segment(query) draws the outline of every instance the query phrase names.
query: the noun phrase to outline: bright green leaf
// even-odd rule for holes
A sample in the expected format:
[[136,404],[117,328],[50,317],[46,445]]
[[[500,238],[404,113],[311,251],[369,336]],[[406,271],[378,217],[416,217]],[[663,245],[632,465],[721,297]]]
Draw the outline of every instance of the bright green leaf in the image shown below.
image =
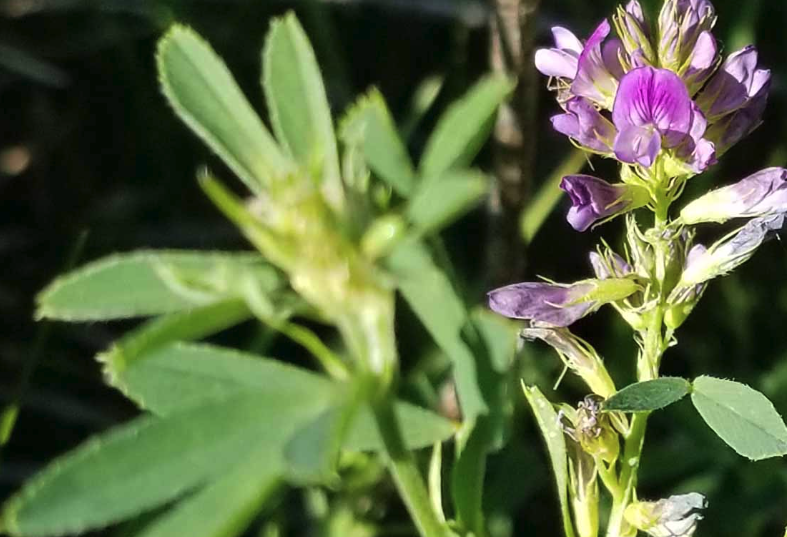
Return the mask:
[[363,154],[369,168],[401,196],[407,198],[412,192],[415,180],[413,166],[383,97],[377,90],[372,90],[358,101],[347,113],[340,126],[340,136],[347,145],[358,144],[362,147]]
[[223,61],[202,38],[189,28],[175,24],[158,43],[157,64],[163,92],[178,115],[238,176],[253,191],[259,193],[267,184],[290,173],[293,167],[282,154],[268,131],[243,94]]
[[324,192],[336,209],[341,207],[343,195],[337,147],[330,109],[322,79],[312,46],[294,14],[290,13],[273,22],[267,36],[263,54],[263,86],[275,133],[280,143],[305,170],[320,169],[322,173]]
[[268,446],[241,460],[227,473],[158,517],[134,537],[234,537],[241,534],[253,519],[263,505],[279,487],[281,480],[281,470],[277,465],[270,462],[272,455]]
[[397,284],[405,299],[440,348],[452,361],[458,396],[465,419],[471,421],[480,414],[486,413],[488,409],[478,384],[477,369],[474,356],[462,338],[461,333],[468,321],[468,313],[449,280],[443,272],[437,268],[429,253],[423,245],[415,242],[407,242],[398,247],[388,259],[388,266],[397,279]]
[[420,165],[421,176],[430,180],[436,180],[445,172],[453,168],[460,168],[468,165],[480,150],[491,129],[498,107],[515,87],[511,80],[497,76],[490,76],[481,80],[460,99],[453,104],[440,119],[426,146]]
[[235,293],[232,288],[240,273],[251,272],[263,289],[272,290],[280,285],[280,280],[275,271],[256,254],[210,252],[166,251],[140,251],[106,257],[59,277],[38,295],[37,317],[73,321],[110,320],[178,312],[217,302]]
[[574,537],[574,533],[571,515],[569,510],[567,452],[562,430],[559,423],[558,416],[552,405],[537,387],[528,387],[523,384],[523,390],[533,412],[547,448],[555,477],[559,501],[561,509],[566,537]]
[[692,386],[686,379],[670,377],[664,377],[658,379],[635,383],[622,389],[605,401],[604,406],[604,411],[639,412],[647,412],[663,408],[678,401],[690,392]]
[[411,199],[406,210],[406,216],[421,233],[430,233],[439,230],[448,225],[478,204],[487,193],[489,184],[488,179],[481,172],[469,171],[453,171],[436,180],[425,180]]
[[279,394],[246,392],[223,400],[187,409],[164,418],[142,417],[85,444],[51,464],[6,504],[3,514],[3,524],[12,535],[31,536],[46,536],[81,532],[125,519],[165,503],[210,480],[263,446],[270,446],[268,460],[274,469],[283,465],[279,453],[283,444],[299,424],[325,406],[326,402],[317,394],[283,397]]
[[787,427],[771,402],[761,393],[743,384],[732,381],[703,376],[694,381],[691,398],[694,405],[702,417],[715,433],[739,454],[753,460],[758,460],[787,454]]

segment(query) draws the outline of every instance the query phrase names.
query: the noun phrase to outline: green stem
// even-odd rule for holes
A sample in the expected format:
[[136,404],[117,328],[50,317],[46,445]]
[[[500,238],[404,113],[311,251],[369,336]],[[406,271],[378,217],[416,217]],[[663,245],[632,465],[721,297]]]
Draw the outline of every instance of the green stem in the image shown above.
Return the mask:
[[429,495],[422,476],[410,451],[406,448],[394,410],[391,398],[386,395],[372,403],[375,420],[388,457],[390,470],[399,493],[402,498],[422,537],[448,537],[448,533],[433,509]]

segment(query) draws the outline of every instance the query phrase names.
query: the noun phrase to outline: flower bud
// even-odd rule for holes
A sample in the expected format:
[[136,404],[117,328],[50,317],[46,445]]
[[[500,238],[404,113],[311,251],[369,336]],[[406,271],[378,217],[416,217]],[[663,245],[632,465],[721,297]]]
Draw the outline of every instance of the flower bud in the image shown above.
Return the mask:
[[658,22],[660,39],[658,48],[659,62],[663,67],[677,72],[687,62],[701,34],[705,31],[709,31],[714,27],[716,20],[714,7],[709,0],[666,0],[662,8]]
[[596,252],[590,252],[589,255],[590,262],[595,274],[598,279],[619,278],[624,278],[633,272],[632,267],[620,256],[608,248],[603,254]]
[[642,233],[637,224],[634,215],[627,215],[626,222],[626,235],[628,250],[632,263],[634,272],[638,275],[645,279],[651,279],[655,271],[655,259],[652,246]]
[[[666,326],[673,330],[679,328],[688,317],[702,296],[707,286],[707,282],[698,285],[681,288],[678,285],[679,291],[671,293],[667,301],[667,307],[664,320]],[[698,244],[693,246],[686,256],[684,267],[684,272],[704,256],[707,250],[703,245]]]
[[365,256],[371,259],[377,259],[385,256],[391,252],[404,237],[407,225],[403,218],[400,215],[390,214],[382,217],[373,222],[361,239],[361,249]]
[[732,185],[720,188],[702,196],[685,207],[680,214],[682,222],[686,224],[695,224],[705,222],[714,222],[723,223],[732,218],[751,217],[787,212],[787,169],[774,167],[762,170]]
[[596,394],[604,398],[609,397],[616,392],[615,386],[606,369],[601,358],[590,344],[573,334],[566,328],[555,328],[538,326],[523,329],[520,333],[521,337],[528,340],[540,339],[549,345],[556,351],[566,367],[582,378],[591,390]]
[[599,499],[598,474],[596,462],[589,454],[585,453],[577,443],[567,438],[569,461],[569,494],[574,516],[574,523],[578,537],[597,537],[599,526],[599,516],[598,509]]
[[571,175],[563,178],[560,188],[567,192],[572,202],[572,206],[567,215],[567,220],[576,231],[585,231],[594,223],[600,220],[612,218],[626,212],[646,205],[650,199],[649,193],[645,188],[629,184],[618,184],[612,185],[596,177],[585,175]]
[[636,502],[629,505],[623,515],[630,524],[654,537],[691,537],[696,530],[698,522],[704,518],[700,511],[707,507],[707,502],[704,496],[698,493],[680,494],[654,502]]
[[655,52],[650,40],[650,34],[640,2],[637,0],[630,0],[626,6],[618,6],[614,20],[617,32],[620,37],[625,50],[631,55],[635,55],[647,65],[651,65],[655,64],[657,60]]

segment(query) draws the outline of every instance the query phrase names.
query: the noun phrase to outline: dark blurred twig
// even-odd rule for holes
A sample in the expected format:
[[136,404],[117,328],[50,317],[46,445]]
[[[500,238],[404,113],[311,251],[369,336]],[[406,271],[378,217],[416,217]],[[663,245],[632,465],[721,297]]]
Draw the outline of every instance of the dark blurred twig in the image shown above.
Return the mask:
[[532,61],[534,41],[536,14],[540,0],[491,0],[494,5],[494,12],[491,18],[490,47],[490,61],[494,71],[516,78],[518,84],[510,102],[500,108],[494,132],[494,166],[496,181],[489,199],[488,209],[490,220],[488,229],[486,263],[487,286],[494,287],[514,280],[524,272],[525,256],[524,245],[519,228],[520,214],[530,195],[536,147],[534,134],[536,118],[536,76]]

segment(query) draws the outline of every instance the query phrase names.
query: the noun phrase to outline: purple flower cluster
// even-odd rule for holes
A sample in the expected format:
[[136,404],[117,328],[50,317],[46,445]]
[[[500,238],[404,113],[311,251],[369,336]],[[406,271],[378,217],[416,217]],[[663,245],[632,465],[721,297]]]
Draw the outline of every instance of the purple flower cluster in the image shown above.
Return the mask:
[[[612,25],[604,19],[584,44],[569,30],[559,27],[552,28],[555,46],[537,51],[534,61],[538,70],[550,78],[563,112],[552,118],[553,127],[587,151],[609,157],[636,168],[644,178],[668,170],[670,175],[688,177],[702,172],[715,163],[717,158],[759,125],[770,86],[770,71],[758,68],[757,51],[752,45],[732,54],[723,62],[712,30],[716,20],[715,11],[709,0],[667,0],[660,13],[656,32],[652,32],[638,0],[633,0],[619,8],[614,20],[618,36],[612,37]],[[645,203],[608,203],[610,187],[619,192],[632,187],[631,181],[611,187],[599,178],[592,182],[582,175],[587,192],[582,198],[574,195],[577,179],[567,178],[562,186],[571,195],[573,207],[568,220],[575,229],[585,231],[594,222],[637,208]],[[638,194],[621,195],[619,199],[642,199]]]

